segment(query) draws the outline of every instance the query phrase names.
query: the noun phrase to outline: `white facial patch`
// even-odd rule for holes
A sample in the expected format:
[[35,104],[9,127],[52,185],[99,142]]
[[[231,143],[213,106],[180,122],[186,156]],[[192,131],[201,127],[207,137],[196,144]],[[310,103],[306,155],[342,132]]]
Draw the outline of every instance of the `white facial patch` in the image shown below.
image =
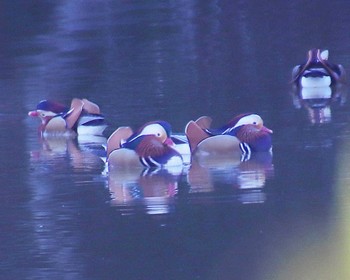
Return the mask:
[[154,135],[158,137],[166,137],[166,132],[164,128],[161,125],[157,124],[149,124],[151,125],[147,125],[141,132],[140,135]]
[[261,117],[259,115],[255,114],[252,114],[241,118],[234,127],[234,128],[243,125],[251,124],[261,126],[263,125],[263,121]]
[[328,60],[329,55],[329,51],[327,50],[323,50],[320,54],[321,59],[326,60]]
[[39,115],[39,117],[53,117],[57,115],[56,113],[49,111],[41,110],[37,110],[37,111]]

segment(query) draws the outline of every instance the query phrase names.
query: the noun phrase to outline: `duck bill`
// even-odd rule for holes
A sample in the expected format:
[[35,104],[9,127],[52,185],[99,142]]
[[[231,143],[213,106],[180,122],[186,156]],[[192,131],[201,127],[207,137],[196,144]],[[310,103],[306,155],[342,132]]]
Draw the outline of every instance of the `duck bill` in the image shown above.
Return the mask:
[[175,144],[171,138],[169,137],[164,141],[164,145],[165,144],[169,146],[173,146],[174,148]]
[[34,117],[38,117],[39,115],[37,111],[29,111],[28,114],[28,116]]
[[261,130],[268,133],[272,134],[274,132],[272,130],[264,126],[262,126]]

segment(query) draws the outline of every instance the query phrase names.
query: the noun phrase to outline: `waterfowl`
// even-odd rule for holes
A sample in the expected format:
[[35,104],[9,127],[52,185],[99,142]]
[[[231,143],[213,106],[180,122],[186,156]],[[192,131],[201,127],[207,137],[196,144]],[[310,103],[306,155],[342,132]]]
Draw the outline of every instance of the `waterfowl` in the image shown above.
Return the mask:
[[328,62],[329,50],[312,49],[308,51],[306,63],[298,65],[293,68],[292,75],[292,82],[298,86],[305,87],[325,87],[330,86],[342,81],[344,78],[345,72],[343,66],[339,64],[338,65]]
[[170,124],[164,121],[153,121],[145,124],[135,132],[129,127],[120,127],[107,139],[107,160],[108,166],[119,167],[154,167],[158,168],[176,166],[182,166],[183,162],[181,154],[175,150],[174,145],[175,145],[171,138],[171,128]]
[[71,103],[70,109],[62,104],[55,101],[45,100],[40,101],[35,110],[28,112],[28,115],[32,117],[39,117],[41,120],[41,124],[39,127],[39,133],[44,136],[53,135],[101,135],[107,126],[104,116],[101,113],[98,105],[86,99],[82,99],[74,98]]
[[189,144],[192,155],[225,155],[235,153],[243,153],[243,155],[250,156],[252,152],[269,152],[272,148],[272,142],[271,137],[272,131],[263,125],[263,120],[259,115],[247,113],[248,114],[241,114],[235,117],[227,124],[217,129],[210,128],[212,120],[210,117],[205,116],[201,117],[195,121],[190,121],[186,126],[185,131]]

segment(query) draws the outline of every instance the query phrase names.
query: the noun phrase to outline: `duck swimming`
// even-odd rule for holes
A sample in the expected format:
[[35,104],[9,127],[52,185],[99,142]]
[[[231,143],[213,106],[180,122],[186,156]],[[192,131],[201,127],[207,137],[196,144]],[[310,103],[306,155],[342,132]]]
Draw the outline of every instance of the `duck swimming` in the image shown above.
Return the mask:
[[345,71],[342,65],[330,63],[328,60],[329,54],[329,50],[312,49],[308,51],[306,63],[298,65],[293,68],[292,75],[292,82],[298,86],[305,87],[325,87],[330,86],[342,81],[344,79]]
[[84,135],[101,135],[107,126],[104,116],[101,113],[98,105],[86,99],[73,98],[70,108],[58,102],[49,100],[44,100],[40,101],[35,110],[28,112],[28,115],[32,117],[37,117],[41,119],[41,124],[39,127],[39,133],[43,136],[56,136],[63,135],[67,136]]
[[180,154],[174,147],[175,145],[171,138],[171,127],[169,123],[164,121],[153,121],[145,124],[135,132],[129,127],[120,127],[107,139],[107,162],[109,167],[154,167],[158,168],[176,166],[182,166],[183,162],[182,156]]
[[195,121],[191,121],[186,125],[185,132],[189,142],[190,148],[192,154],[209,155],[226,155],[239,152],[249,156],[252,152],[269,152],[272,148],[272,142],[271,137],[272,131],[263,125],[263,120],[259,115],[247,113],[248,114],[241,114],[235,117],[227,124],[219,128],[215,129],[210,128],[212,120],[210,117],[205,116],[201,117]]

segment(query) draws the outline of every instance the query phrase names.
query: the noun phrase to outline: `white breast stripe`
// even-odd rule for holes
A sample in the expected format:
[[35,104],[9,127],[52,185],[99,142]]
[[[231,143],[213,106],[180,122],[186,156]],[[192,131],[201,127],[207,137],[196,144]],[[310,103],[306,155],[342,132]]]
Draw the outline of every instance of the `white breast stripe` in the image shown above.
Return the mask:
[[148,160],[156,166],[160,167],[162,165],[153,159],[154,158],[149,157],[148,156]]
[[143,158],[140,158],[141,163],[145,166],[147,167],[151,167],[150,166],[146,160],[146,159],[142,157]]

